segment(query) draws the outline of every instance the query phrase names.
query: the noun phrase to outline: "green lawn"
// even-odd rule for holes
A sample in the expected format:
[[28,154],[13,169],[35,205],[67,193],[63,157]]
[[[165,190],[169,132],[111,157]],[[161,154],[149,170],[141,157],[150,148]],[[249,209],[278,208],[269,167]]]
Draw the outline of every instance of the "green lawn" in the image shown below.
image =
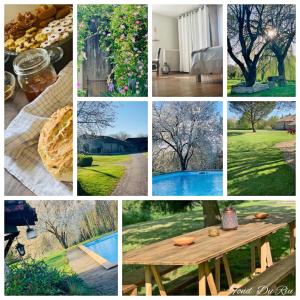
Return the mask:
[[241,195],[245,196],[254,195],[295,195],[295,171],[285,162],[281,151],[273,146],[280,142],[295,140],[295,136],[289,134],[285,131],[273,131],[259,130],[255,133],[245,130],[228,130],[228,195]]
[[[156,242],[195,230],[203,228],[203,216],[201,207],[199,206],[190,211],[176,214],[151,221],[149,221],[123,227],[123,252],[142,247],[144,245]],[[264,211],[272,214],[295,213],[295,204],[292,202],[272,201],[246,201],[235,205],[239,219],[254,214],[259,211]],[[243,284],[250,279],[250,247],[247,245],[229,253],[228,256],[232,275],[234,282]],[[269,239],[272,250],[273,260],[276,261],[289,254],[289,232],[287,227],[271,235]],[[180,276],[196,268],[196,266],[184,266],[172,272],[163,278],[163,283],[166,284],[171,280]],[[195,295],[198,293],[196,284],[181,292],[182,295]],[[123,265],[123,277],[132,272],[139,267]],[[290,288],[295,288],[295,282],[294,278],[290,278],[285,282]],[[140,288],[139,294],[144,294],[144,288]],[[155,287],[154,294],[158,294],[157,286]]]
[[78,182],[78,195],[85,195],[102,196],[109,195],[113,192],[117,185],[119,181],[125,173],[125,166],[121,164],[123,164],[130,160],[130,155],[93,155],[93,165],[90,167],[78,167],[78,172],[77,176]]
[[286,86],[282,87],[277,86],[271,89],[251,94],[231,94],[231,89],[232,85],[235,85],[241,82],[240,80],[228,80],[227,83],[227,95],[231,97],[275,97],[273,96],[282,97],[295,97],[296,95],[296,86],[295,81],[288,81]]

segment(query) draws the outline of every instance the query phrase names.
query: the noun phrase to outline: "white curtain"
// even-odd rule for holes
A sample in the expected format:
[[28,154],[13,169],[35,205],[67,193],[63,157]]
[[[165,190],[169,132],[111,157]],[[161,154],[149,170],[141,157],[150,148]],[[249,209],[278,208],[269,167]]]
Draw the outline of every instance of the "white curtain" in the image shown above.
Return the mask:
[[218,15],[220,10],[217,9],[218,5],[203,5],[198,9],[178,17],[179,46],[180,56],[180,72],[190,72],[192,62],[191,57],[192,52],[208,47],[215,46],[220,44],[220,40],[219,35],[221,33],[219,29],[219,17]]

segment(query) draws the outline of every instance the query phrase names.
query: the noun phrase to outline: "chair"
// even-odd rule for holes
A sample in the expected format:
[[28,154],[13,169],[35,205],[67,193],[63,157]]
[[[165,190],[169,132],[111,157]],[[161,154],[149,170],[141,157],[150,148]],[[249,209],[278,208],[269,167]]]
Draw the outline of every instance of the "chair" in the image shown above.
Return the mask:
[[152,71],[157,73],[157,76],[159,76],[159,70],[160,60],[160,56],[161,48],[158,48],[157,57],[157,58],[152,60]]

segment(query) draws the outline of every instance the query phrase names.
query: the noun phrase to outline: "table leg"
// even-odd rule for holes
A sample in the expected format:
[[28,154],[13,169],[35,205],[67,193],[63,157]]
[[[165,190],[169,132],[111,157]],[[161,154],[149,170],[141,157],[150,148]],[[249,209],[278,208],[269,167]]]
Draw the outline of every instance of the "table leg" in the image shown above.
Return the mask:
[[228,259],[226,254],[224,254],[223,257],[223,262],[224,266],[227,279],[229,290],[230,288],[231,287],[233,283],[230,269]]
[[296,231],[296,226],[295,221],[289,224],[290,241],[290,253],[294,253],[295,251],[295,247]]
[[256,241],[251,243],[251,274],[254,275],[256,271],[256,251],[257,243]]
[[160,294],[161,296],[165,296],[167,295],[164,287],[159,273],[154,265],[151,265],[151,270],[153,274],[155,280],[159,289]]
[[220,290],[220,276],[221,278],[220,271],[220,266],[221,258],[216,258],[215,261],[215,278],[216,288],[219,293]]
[[266,241],[267,245],[267,266],[270,267],[274,264],[273,263],[271,251],[270,244],[268,240]]
[[206,294],[206,283],[205,270],[204,263],[201,263],[198,267],[198,282],[199,296],[205,296]]
[[263,272],[266,270],[267,266],[267,242],[265,237],[263,237],[262,239],[261,237],[260,253],[261,253],[260,264],[260,271]]
[[210,288],[211,295],[214,296],[218,294],[214,280],[211,270],[210,270],[208,262],[206,262],[204,266],[205,272],[205,274],[209,288]]
[[152,296],[152,284],[151,267],[148,265],[146,265],[145,268],[145,290],[146,296]]

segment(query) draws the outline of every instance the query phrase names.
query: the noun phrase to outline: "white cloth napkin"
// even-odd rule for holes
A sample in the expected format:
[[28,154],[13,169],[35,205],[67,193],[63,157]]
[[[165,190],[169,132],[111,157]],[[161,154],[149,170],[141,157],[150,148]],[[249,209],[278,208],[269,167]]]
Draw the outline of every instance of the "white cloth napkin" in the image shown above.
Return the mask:
[[39,196],[57,196],[72,195],[72,184],[58,181],[45,169],[38,153],[37,146],[40,132],[43,125],[48,118],[58,109],[72,103],[73,96],[72,91],[73,84],[72,80],[73,74],[73,64],[71,61],[59,74],[56,82],[48,88],[32,102],[25,106],[13,120],[5,131],[5,167],[7,171],[13,175],[35,194]]

